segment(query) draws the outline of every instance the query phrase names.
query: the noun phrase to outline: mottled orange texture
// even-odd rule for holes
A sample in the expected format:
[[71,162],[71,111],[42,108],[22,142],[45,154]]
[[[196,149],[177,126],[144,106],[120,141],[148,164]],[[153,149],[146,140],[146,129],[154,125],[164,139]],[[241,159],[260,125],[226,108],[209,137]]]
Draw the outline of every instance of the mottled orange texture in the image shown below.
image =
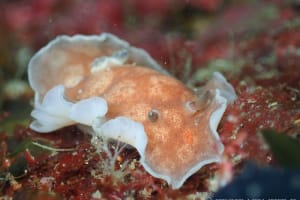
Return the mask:
[[[148,137],[148,141],[145,158],[147,163],[151,166],[154,171],[161,173],[162,171],[170,176],[178,176],[178,179],[190,168],[213,155],[217,155],[219,150],[215,144],[216,140],[208,126],[211,114],[218,106],[212,102],[206,108],[202,108],[201,112],[197,113],[193,113],[186,108],[186,103],[197,101],[197,98],[194,93],[179,81],[169,76],[165,76],[154,70],[143,67],[126,65],[121,67],[112,67],[98,71],[82,81],[74,88],[66,90],[67,97],[74,101],[88,98],[95,95],[103,97],[107,100],[109,109],[106,117],[109,119],[119,116],[124,116],[139,122],[143,124]],[[154,122],[149,119],[149,113],[155,109],[158,113],[158,119]]]
[[[28,71],[29,82],[36,93],[35,108],[32,114],[36,119],[33,123],[32,127],[41,132],[52,131],[64,126],[79,123],[90,126],[97,134],[126,142],[136,147],[141,156],[141,163],[148,172],[157,177],[165,179],[174,188],[179,188],[188,177],[197,171],[203,166],[209,163],[221,161],[223,146],[216,130],[228,102],[232,102],[236,96],[232,87],[220,73],[214,73],[213,78],[203,87],[194,92],[170,75],[155,62],[145,51],[132,46],[107,32],[99,36],[85,36],[79,35],[71,37],[61,36],[51,42],[37,53],[30,61]],[[72,115],[71,111],[77,114]],[[95,101],[99,103],[89,103]],[[101,112],[92,112],[96,110]]]
[[194,135],[192,131],[188,129],[184,130],[183,130],[182,136],[183,134],[183,143],[192,145],[194,141]]

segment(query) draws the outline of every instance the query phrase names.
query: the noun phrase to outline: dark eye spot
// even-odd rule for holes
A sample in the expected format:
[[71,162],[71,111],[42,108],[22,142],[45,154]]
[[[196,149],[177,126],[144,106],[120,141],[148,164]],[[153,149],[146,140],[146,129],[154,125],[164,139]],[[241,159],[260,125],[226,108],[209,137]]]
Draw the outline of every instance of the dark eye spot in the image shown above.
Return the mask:
[[159,116],[159,111],[155,109],[152,109],[152,110],[148,112],[148,119],[152,122],[156,122],[158,120]]

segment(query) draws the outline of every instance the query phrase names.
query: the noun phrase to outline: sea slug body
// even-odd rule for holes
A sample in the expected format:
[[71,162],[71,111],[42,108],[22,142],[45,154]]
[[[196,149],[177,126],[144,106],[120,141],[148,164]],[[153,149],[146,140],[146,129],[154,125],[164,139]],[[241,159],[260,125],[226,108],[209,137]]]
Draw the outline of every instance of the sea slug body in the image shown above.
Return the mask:
[[131,145],[136,148],[141,157],[140,161],[147,172],[156,177],[164,179],[175,189],[180,188],[186,179],[205,165],[214,162],[220,162],[224,148],[216,130],[227,105],[235,99],[236,95],[233,88],[220,73],[215,72],[211,80],[196,93],[189,89],[182,83],[171,76],[163,69],[143,50],[131,46],[126,42],[109,33],[104,33],[99,36],[59,36],[34,55],[29,64],[28,73],[30,84],[35,93],[34,109],[32,113],[34,120],[30,127],[39,132],[50,132],[65,126],[80,124],[90,127],[91,133],[103,137],[114,139]]

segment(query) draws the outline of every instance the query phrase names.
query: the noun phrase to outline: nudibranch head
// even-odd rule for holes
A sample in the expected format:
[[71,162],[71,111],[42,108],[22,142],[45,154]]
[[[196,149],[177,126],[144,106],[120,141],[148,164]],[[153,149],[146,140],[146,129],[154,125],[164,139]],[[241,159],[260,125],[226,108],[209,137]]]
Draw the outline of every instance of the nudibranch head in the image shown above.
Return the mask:
[[111,138],[135,146],[141,157],[140,162],[149,173],[156,177],[165,179],[174,188],[179,188],[187,178],[198,170],[204,165],[214,162],[220,162],[224,148],[216,130],[219,122],[226,108],[227,104],[232,102],[236,97],[235,93],[232,87],[220,73],[216,72],[210,81],[196,93],[188,88],[182,83],[171,76],[158,65],[145,51],[130,46],[125,42],[110,34],[103,34],[99,36],[77,36],[71,37],[63,36],[51,42],[33,57],[29,66],[29,78],[31,86],[36,91],[35,106],[32,116],[36,119],[30,126],[35,130],[42,132],[48,132],[72,124],[83,124],[91,127],[92,133],[102,137]]

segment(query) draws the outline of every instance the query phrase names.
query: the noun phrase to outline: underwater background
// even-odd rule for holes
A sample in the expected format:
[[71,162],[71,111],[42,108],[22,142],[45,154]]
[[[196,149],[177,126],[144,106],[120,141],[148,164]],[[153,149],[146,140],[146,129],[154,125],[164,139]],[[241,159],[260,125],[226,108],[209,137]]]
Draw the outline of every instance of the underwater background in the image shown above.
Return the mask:
[[[3,198],[24,199],[220,199],[225,198],[256,199],[271,198],[294,199],[300,198],[300,67],[300,2],[296,0],[243,0],[111,0],[0,0],[0,7],[0,194]],[[75,127],[64,128],[51,135],[41,135],[28,128],[33,99],[33,92],[28,83],[27,70],[28,62],[35,52],[59,35],[90,34],[97,35],[104,32],[110,32],[129,42],[131,45],[145,49],[159,64],[189,87],[201,86],[209,79],[214,71],[220,71],[233,86],[238,96],[237,100],[227,108],[219,126],[218,131],[225,146],[224,161],[220,164],[210,164],[189,178],[180,190],[171,190],[165,181],[149,176],[138,162],[139,156],[133,148],[120,153],[120,159],[109,173],[103,173],[103,167],[90,142],[90,138]],[[129,161],[131,168],[120,172],[119,169],[124,161]],[[109,148],[114,149],[114,144]]]

